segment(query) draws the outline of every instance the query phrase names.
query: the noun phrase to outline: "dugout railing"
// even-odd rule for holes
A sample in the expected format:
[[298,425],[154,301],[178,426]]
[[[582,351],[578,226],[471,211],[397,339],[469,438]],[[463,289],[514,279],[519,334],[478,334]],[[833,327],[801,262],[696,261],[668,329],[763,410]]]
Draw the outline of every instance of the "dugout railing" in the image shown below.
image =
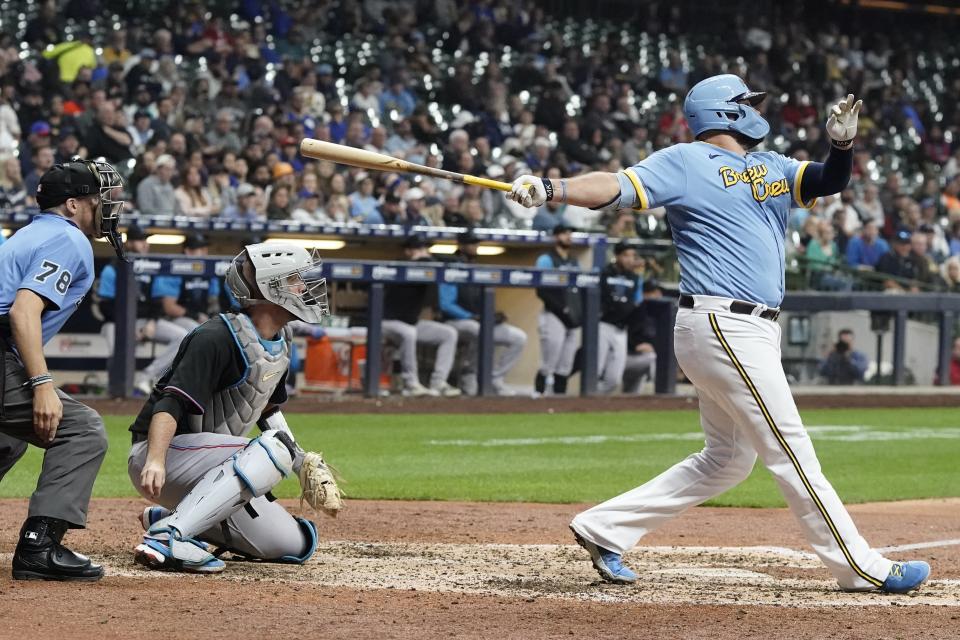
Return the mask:
[[[481,396],[493,395],[492,375],[495,317],[494,294],[497,287],[527,288],[576,286],[581,292],[583,312],[580,395],[595,395],[597,386],[599,302],[599,275],[597,271],[577,272],[508,266],[470,265],[459,263],[388,262],[326,259],[323,268],[330,286],[338,282],[366,283],[369,288],[367,307],[367,352],[362,391],[370,398],[379,395],[382,348],[382,329],[384,289],[391,284],[418,283],[452,283],[477,285],[483,290],[478,351],[478,389]],[[114,352],[108,364],[109,392],[114,398],[131,396],[135,367],[137,274],[222,277],[230,263],[230,257],[188,257],[172,255],[134,256],[131,262],[118,264],[115,312],[116,335]],[[676,372],[672,336],[676,305],[673,299],[648,301],[650,312],[656,320],[658,339],[655,346],[658,355],[654,389],[659,393],[671,393],[675,390]]]
[[[331,283],[342,282],[365,283],[369,286],[367,309],[367,362],[363,379],[363,393],[369,397],[379,396],[384,288],[392,284],[417,283],[452,283],[477,285],[483,289],[478,354],[478,385],[480,396],[493,395],[491,372],[494,353],[495,289],[499,287],[528,288],[577,286],[582,292],[583,315],[580,395],[595,395],[598,371],[599,275],[597,271],[577,272],[506,266],[343,260],[329,259],[324,262],[324,273]],[[867,292],[829,293],[792,291],[787,293],[781,309],[810,315],[818,312],[866,310],[890,319],[893,331],[893,384],[902,385],[905,379],[906,327],[909,313],[923,313],[937,317],[939,334],[937,360],[940,385],[948,384],[953,329],[960,313],[960,295],[926,293],[893,295]],[[220,277],[229,265],[228,257],[189,258],[166,255],[148,255],[118,265],[116,323],[116,346],[108,366],[110,395],[127,398],[131,395],[135,367],[137,274]],[[655,390],[659,395],[675,393],[677,372],[673,349],[673,329],[677,305],[676,297],[668,297],[660,300],[646,300],[647,310],[655,319],[657,363]]]

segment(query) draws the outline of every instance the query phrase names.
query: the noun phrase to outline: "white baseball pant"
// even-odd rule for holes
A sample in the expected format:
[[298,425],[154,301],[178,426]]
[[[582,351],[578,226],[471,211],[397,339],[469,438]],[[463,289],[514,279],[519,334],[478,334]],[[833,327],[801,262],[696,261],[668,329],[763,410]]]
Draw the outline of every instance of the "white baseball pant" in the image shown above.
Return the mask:
[[580,328],[569,328],[554,314],[545,310],[540,313],[538,320],[538,326],[540,342],[540,364],[539,371],[546,379],[555,374],[563,376],[569,376],[574,366],[574,361],[579,344]]
[[[504,376],[516,365],[522,355],[527,339],[526,333],[518,327],[502,322],[494,327],[493,335],[495,347],[501,347],[499,353],[495,354],[492,372],[492,377],[495,385],[502,385]],[[475,394],[477,387],[477,352],[480,323],[472,319],[459,319],[446,321],[458,332],[460,340],[465,342],[466,346],[464,359],[462,365],[463,381],[461,385],[467,394]]]
[[408,388],[419,382],[417,355],[417,344],[422,343],[436,347],[435,361],[429,384],[434,389],[441,387],[448,378],[454,362],[458,335],[454,328],[443,323],[421,319],[415,325],[399,320],[382,320],[382,328],[385,339],[397,345],[401,354],[401,366],[404,383]]
[[613,393],[621,383],[626,362],[627,350],[627,331],[605,322],[600,322],[598,334],[598,349],[597,390],[601,393]]
[[[256,558],[273,560],[287,556],[301,556],[312,544],[298,521],[277,502],[270,501],[265,495],[251,499],[248,508],[241,508],[221,524],[199,535],[201,539],[232,549]],[[209,470],[219,465],[244,448],[251,440],[243,437],[205,432],[173,436],[166,458],[166,479],[159,498],[156,503],[172,511]],[[140,486],[140,475],[146,461],[147,441],[133,444],[128,459],[128,474],[135,487],[143,495]]]
[[705,447],[643,485],[579,514],[571,523],[578,533],[600,546],[621,553],[633,547],[641,537],[682,512],[736,486],[750,474],[758,454],[773,475],[808,541],[843,589],[858,590],[881,586],[893,564],[865,542],[829,481],[823,475],[811,441],[803,425],[781,364],[779,324],[755,316],[730,313],[730,299],[696,295],[694,309],[679,309],[675,330],[675,349],[678,362],[698,391]]

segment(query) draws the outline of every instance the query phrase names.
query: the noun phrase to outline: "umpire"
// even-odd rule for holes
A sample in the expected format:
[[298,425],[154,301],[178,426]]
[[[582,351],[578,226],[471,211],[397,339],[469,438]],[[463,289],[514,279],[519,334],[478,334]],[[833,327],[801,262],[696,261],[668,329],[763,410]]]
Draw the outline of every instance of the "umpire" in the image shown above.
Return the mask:
[[[555,396],[566,394],[568,379],[573,369],[575,356],[578,348],[582,309],[581,297],[577,288],[572,285],[566,288],[546,287],[537,288],[536,293],[545,306],[538,319],[540,342],[540,365],[535,380],[535,392],[542,396],[549,384]],[[555,246],[549,251],[538,257],[535,266],[539,268],[578,271],[581,265],[570,254],[573,227],[561,224],[554,227]]]
[[123,183],[110,164],[76,159],[54,166],[41,177],[36,194],[41,213],[0,248],[0,347],[3,351],[0,393],[4,399],[0,416],[0,479],[26,451],[28,442],[45,450],[43,464],[12,561],[13,578],[94,581],[103,577],[103,568],[60,544],[68,528],[84,528],[93,484],[108,447],[102,418],[94,411],[55,388],[43,355],[43,347],[62,327],[91,288],[94,278],[93,251],[88,237],[107,238],[122,259],[122,247],[117,225],[124,202],[112,199]]

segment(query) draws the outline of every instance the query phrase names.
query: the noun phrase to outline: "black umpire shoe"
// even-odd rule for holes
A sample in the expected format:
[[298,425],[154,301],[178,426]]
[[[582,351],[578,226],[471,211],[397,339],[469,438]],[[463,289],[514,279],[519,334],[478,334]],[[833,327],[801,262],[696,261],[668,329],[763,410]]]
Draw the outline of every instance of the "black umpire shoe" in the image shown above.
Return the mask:
[[74,552],[62,545],[61,541],[69,526],[67,522],[60,519],[34,516],[27,519],[21,528],[19,541],[15,551],[12,563],[13,579],[25,580],[96,581],[104,576],[103,566],[93,564],[86,556]]

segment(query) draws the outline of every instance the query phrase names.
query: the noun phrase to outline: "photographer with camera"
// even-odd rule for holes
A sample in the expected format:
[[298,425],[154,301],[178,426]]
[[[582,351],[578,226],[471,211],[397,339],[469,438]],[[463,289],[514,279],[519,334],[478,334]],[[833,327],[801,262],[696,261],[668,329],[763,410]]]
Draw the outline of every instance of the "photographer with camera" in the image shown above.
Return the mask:
[[863,383],[865,374],[868,364],[868,360],[865,354],[853,348],[854,338],[854,332],[850,329],[841,329],[838,334],[838,339],[833,349],[821,363],[819,369],[819,374],[831,385],[847,385]]

